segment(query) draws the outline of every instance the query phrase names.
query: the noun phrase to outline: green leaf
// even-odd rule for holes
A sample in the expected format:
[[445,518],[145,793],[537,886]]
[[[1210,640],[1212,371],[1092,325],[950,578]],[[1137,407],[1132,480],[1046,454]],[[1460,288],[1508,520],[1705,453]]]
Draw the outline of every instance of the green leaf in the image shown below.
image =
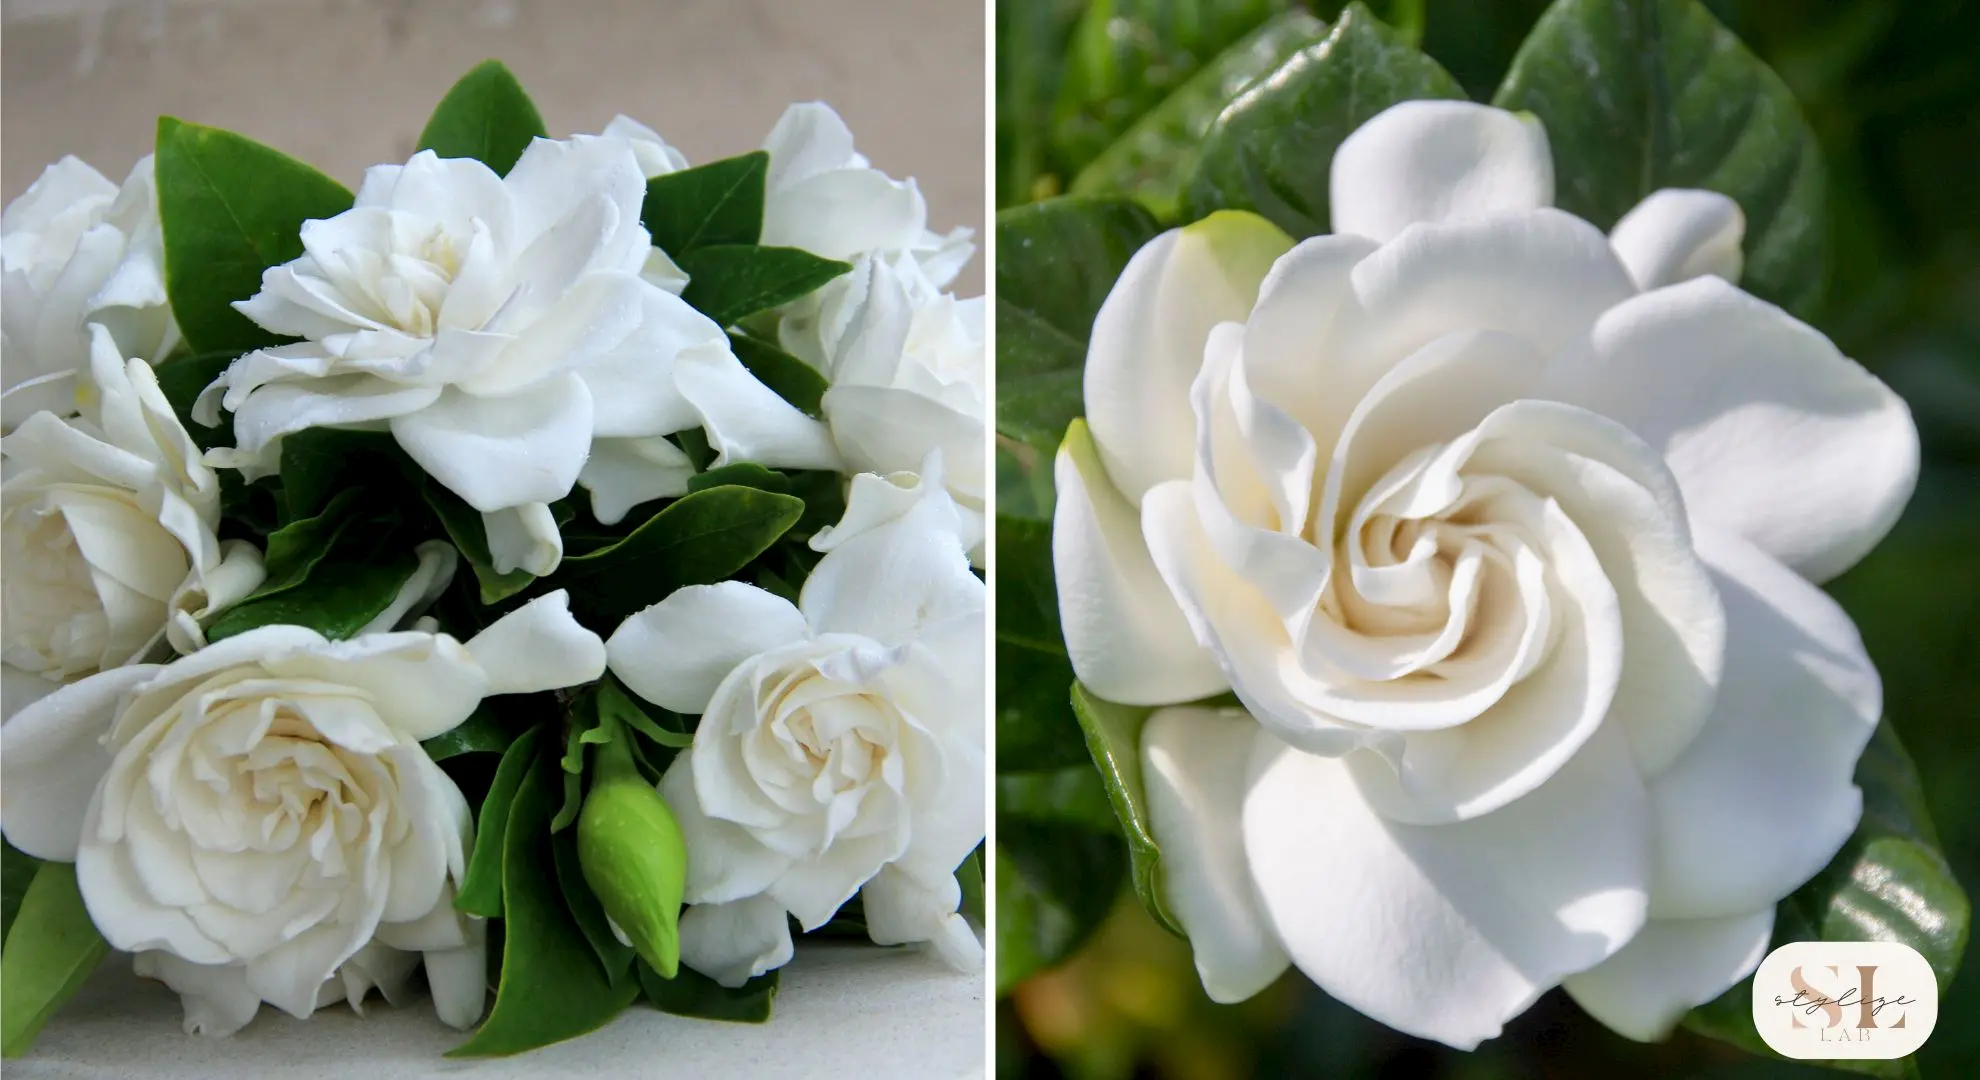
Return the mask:
[[155,172],[166,263],[166,289],[175,318],[194,353],[241,353],[287,340],[258,326],[230,306],[259,292],[263,270],[293,260],[303,253],[299,232],[303,221],[333,217],[352,207],[353,195],[339,184],[305,164],[234,133],[162,117],[158,121]]
[[675,260],[691,278],[682,299],[724,327],[732,326],[747,317],[803,297],[851,269],[848,263],[825,259],[796,248],[724,244],[701,247],[683,254]]
[[732,333],[730,337],[733,351],[741,363],[757,378],[787,402],[810,417],[818,418],[822,411],[822,398],[829,385],[824,375],[798,358],[772,345],[750,336]]
[[1050,112],[1064,71],[1063,50],[1086,5],[1082,0],[1030,0],[1022,3],[995,3],[996,69],[995,90],[996,198],[999,209],[1057,193],[1051,189],[1058,179],[1049,173]]
[[1083,763],[1088,759],[1069,697],[1074,677],[1062,638],[1052,564],[1050,522],[1011,518],[1000,513],[996,520],[996,547],[998,555],[996,648],[997,652],[996,734],[999,772],[1036,770]]
[[1000,815],[996,839],[995,882],[996,894],[995,973],[998,994],[1070,956],[1104,920],[1116,900],[1127,862],[1119,837],[1071,825],[1005,819]]
[[421,745],[430,759],[436,762],[467,753],[504,753],[516,740],[511,730],[497,718],[488,703],[484,702],[460,724],[440,734],[422,741]]
[[503,911],[502,851],[507,825],[518,791],[537,759],[536,749],[544,728],[537,726],[531,728],[513,742],[503,754],[490,787],[480,807],[475,841],[467,863],[466,874],[454,902],[457,910],[484,917],[499,917]]
[[1819,300],[1827,259],[1825,184],[1820,149],[1790,90],[1696,0],[1556,0],[1527,37],[1493,100],[1502,108],[1530,111],[1544,122],[1553,154],[1557,205],[1606,230],[1646,195],[1661,188],[1709,188],[1737,199],[1745,215],[1743,287],[1800,314]]
[[40,860],[21,852],[10,844],[0,840],[0,942],[10,930],[29,887],[41,864]]
[[630,946],[622,944],[612,932],[604,909],[583,878],[574,833],[564,833],[553,838],[551,845],[557,882],[569,913],[590,946],[607,981],[616,983],[628,977],[635,952]]
[[327,559],[313,566],[305,581],[264,598],[247,600],[221,614],[206,630],[209,643],[265,625],[286,624],[308,627],[335,641],[351,637],[389,607],[418,569],[419,559],[408,547],[392,551]]
[[987,901],[985,867],[985,847],[980,843],[956,870],[961,900],[958,911],[974,923],[981,924],[985,916]]
[[1069,190],[1074,194],[1127,194],[1162,218],[1172,218],[1180,207],[1183,187],[1196,161],[1206,135],[1223,108],[1260,77],[1277,69],[1293,54],[1324,39],[1328,26],[1301,9],[1278,14],[1223,51],[1159,104],[1139,118],[1076,176]]
[[0,1054],[11,1059],[25,1053],[54,1014],[74,996],[110,947],[92,923],[79,890],[73,863],[43,863],[28,886],[14,921],[24,931],[19,937],[9,933],[0,952]]
[[648,1001],[660,1011],[692,1018],[761,1024],[769,1019],[779,983],[779,970],[773,970],[750,979],[741,988],[727,988],[682,964],[674,979],[663,978],[642,959],[637,964],[638,979]]
[[1075,682],[1072,692],[1073,709],[1082,727],[1093,762],[1098,769],[1128,848],[1133,884],[1144,905],[1160,926],[1182,935],[1179,922],[1168,912],[1160,892],[1160,851],[1151,830],[1142,779],[1139,745],[1143,727],[1154,709],[1105,702]]
[[446,158],[471,158],[482,162],[498,174],[507,174],[535,137],[547,137],[546,126],[532,101],[508,67],[491,58],[472,69],[457,82],[442,99],[420,135],[418,147]]
[[[1854,779],[1863,793],[1863,817],[1856,831],[1828,866],[1779,905],[1773,948],[1797,940],[1854,941],[1894,941],[1917,949],[1935,970],[1942,993],[1952,984],[1970,931],[1970,903],[1941,851],[1915,767],[1888,720],[1881,724],[1856,767]],[[1752,1020],[1752,981],[1750,977],[1715,1000],[1689,1013],[1685,1027],[1765,1056],[1777,1057],[1758,1036]],[[1811,1063],[1894,1078],[1908,1076],[1905,1061],[1825,1061]]]
[[769,156],[766,151],[757,151],[649,179],[642,214],[642,224],[647,228],[654,246],[676,258],[702,247],[718,245],[755,245],[759,240],[765,201],[765,185]]
[[198,396],[223,373],[238,356],[234,351],[203,354],[187,354],[169,359],[153,368],[160,389],[174,413],[196,444],[203,450],[232,445],[234,441],[231,424],[223,411],[221,425],[209,427],[195,421],[191,415]]
[[1427,98],[1463,99],[1462,87],[1442,68],[1355,2],[1348,5],[1323,41],[1301,49],[1226,107],[1211,127],[1184,195],[1184,220],[1197,220],[1219,209],[1251,210],[1272,221],[1296,240],[1329,232],[1329,176],[1335,148],[1364,122],[1399,101]]
[[1070,173],[1082,168],[1143,114],[1161,102],[1206,62],[1288,4],[1287,0],[1219,0],[1213,3],[1169,0],[1096,0],[1089,4],[1069,43],[1063,79],[1052,111],[1051,130],[1054,161]]
[[792,485],[789,477],[782,473],[752,462],[737,462],[694,475],[688,480],[689,492],[696,492],[724,486],[739,486],[788,495]]
[[[1092,323],[1107,294],[1133,254],[1161,230],[1147,210],[1125,198],[1063,197],[1003,212],[997,216],[997,302],[996,306],[997,432],[1031,449],[1029,454],[999,464],[1000,483],[1009,478],[1008,463],[1049,489],[1050,455],[1071,419],[1083,414],[1083,366]],[[1049,517],[1050,500],[1044,500],[1041,516]]]
[[501,975],[494,1005],[484,1023],[468,1041],[448,1052],[449,1057],[491,1056],[517,1053],[585,1034],[608,1022],[636,997],[640,986],[634,978],[607,979],[582,929],[568,910],[555,878],[553,840],[548,827],[552,811],[554,766],[539,758],[516,792],[504,832],[501,858],[503,938]]
[[284,522],[292,522],[319,514],[337,495],[353,486],[383,487],[406,472],[413,464],[388,431],[356,431],[333,428],[310,428],[282,438],[279,474],[282,482]]
[[359,520],[354,508],[366,493],[361,489],[348,488],[341,491],[313,516],[297,519],[269,534],[264,557],[267,576],[248,600],[256,600],[280,594],[303,583],[317,565],[323,561],[344,531]]
[[768,548],[798,520],[805,504],[796,497],[731,485],[688,494],[665,507],[622,540],[581,556],[567,557],[550,581],[571,588],[574,605],[583,609],[590,621],[609,626],[687,585],[724,581]]
[[494,605],[520,592],[536,580],[535,576],[521,569],[501,573],[495,569],[481,515],[457,496],[429,478],[420,485],[425,501],[434,512],[451,542],[474,572],[482,605]]

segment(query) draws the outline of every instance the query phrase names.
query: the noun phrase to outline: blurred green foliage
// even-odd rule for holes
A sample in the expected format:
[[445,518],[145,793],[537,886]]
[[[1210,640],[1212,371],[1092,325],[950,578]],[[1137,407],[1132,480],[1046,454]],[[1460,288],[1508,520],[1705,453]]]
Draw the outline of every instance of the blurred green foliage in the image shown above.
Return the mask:
[[[1828,178],[1832,255],[1822,296],[1810,320],[1906,397],[1926,445],[1917,497],[1890,539],[1830,588],[1854,617],[1885,679],[1887,713],[1916,759],[1946,853],[1968,890],[1980,885],[1980,427],[1980,51],[1980,4],[1965,0],[1705,0],[1708,7],[1782,77],[1801,104],[1822,147]],[[1396,1034],[1327,999],[1295,974],[1243,1006],[1215,1006],[1201,996],[1184,943],[1160,931],[1130,895],[1073,961],[1029,981],[999,1004],[998,1076],[1204,1080],[1302,1076],[1477,1080],[1523,1077],[1766,1080],[1839,1074],[1755,1057],[1687,1033],[1648,1048],[1611,1035],[1556,992],[1476,1053],[1464,1054]],[[1059,193],[1096,150],[1055,137],[1053,114],[1068,70],[1083,63],[1071,46],[1086,5],[1072,0],[1004,0],[998,9],[998,199],[1004,207]],[[1421,43],[1476,99],[1488,99],[1547,0],[1369,0],[1375,13]],[[1915,1061],[1925,1078],[1980,1078],[1980,966],[1969,962],[1944,1001],[1937,1031]],[[1324,1],[1300,5],[1331,21],[1343,5]],[[1171,85],[1188,79],[1187,62],[1161,72]]]

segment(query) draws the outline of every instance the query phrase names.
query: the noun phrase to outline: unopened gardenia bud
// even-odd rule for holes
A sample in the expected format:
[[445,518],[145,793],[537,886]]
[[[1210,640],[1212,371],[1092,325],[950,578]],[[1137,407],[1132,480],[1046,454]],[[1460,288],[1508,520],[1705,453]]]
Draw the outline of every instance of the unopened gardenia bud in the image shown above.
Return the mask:
[[581,872],[619,934],[663,977],[672,978],[677,973],[680,952],[678,926],[686,874],[687,849],[678,823],[658,791],[639,774],[625,740],[632,735],[622,731],[617,738],[599,747],[598,774],[585,801],[576,828]]

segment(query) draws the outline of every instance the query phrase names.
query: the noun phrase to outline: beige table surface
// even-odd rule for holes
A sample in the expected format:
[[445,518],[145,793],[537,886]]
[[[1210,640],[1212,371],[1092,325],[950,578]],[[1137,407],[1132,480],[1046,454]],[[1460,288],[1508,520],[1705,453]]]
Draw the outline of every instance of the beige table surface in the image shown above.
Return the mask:
[[[536,101],[552,134],[598,130],[617,111],[642,120],[699,162],[756,148],[787,103],[822,98],[843,114],[867,157],[894,175],[919,179],[936,229],[984,224],[984,8],[980,0],[0,0],[5,29],[0,38],[0,190],[9,201],[60,155],[74,152],[116,180],[149,148],[158,114],[234,129],[297,156],[353,185],[366,165],[409,157],[429,111],[455,79],[480,60],[496,56],[514,69]],[[966,296],[983,291],[980,261],[957,284]]]
[[984,981],[957,974],[925,954],[836,943],[806,943],[784,972],[771,1021],[761,1026],[682,1019],[637,1004],[597,1033],[513,1058],[457,1061],[440,1056],[463,1038],[438,1022],[423,994],[399,1010],[372,999],[363,1018],[340,1004],[320,1011],[306,1023],[266,1006],[250,1026],[226,1040],[187,1036],[180,1029],[181,1007],[169,989],[131,975],[127,956],[112,956],[42,1036],[30,1056],[5,1063],[8,1080],[401,1080],[418,1077],[494,1080],[573,1077],[684,1080],[743,1077],[753,1080],[959,1080],[983,1076]]

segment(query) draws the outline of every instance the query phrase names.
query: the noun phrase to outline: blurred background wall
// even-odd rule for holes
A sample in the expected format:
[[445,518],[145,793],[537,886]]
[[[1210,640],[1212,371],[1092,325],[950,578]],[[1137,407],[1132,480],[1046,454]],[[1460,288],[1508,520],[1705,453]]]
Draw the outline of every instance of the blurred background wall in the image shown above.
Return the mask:
[[[0,50],[0,188],[10,201],[62,154],[76,154],[116,181],[150,146],[160,113],[240,132],[296,156],[353,186],[367,165],[408,158],[432,105],[473,64],[494,56],[512,68],[536,101],[552,134],[597,131],[618,111],[647,123],[697,163],[755,149],[788,103],[824,99],[844,116],[862,152],[893,176],[919,178],[934,229],[984,225],[984,13],[976,0],[5,0]],[[956,284],[963,296],[982,292],[980,262]]]

